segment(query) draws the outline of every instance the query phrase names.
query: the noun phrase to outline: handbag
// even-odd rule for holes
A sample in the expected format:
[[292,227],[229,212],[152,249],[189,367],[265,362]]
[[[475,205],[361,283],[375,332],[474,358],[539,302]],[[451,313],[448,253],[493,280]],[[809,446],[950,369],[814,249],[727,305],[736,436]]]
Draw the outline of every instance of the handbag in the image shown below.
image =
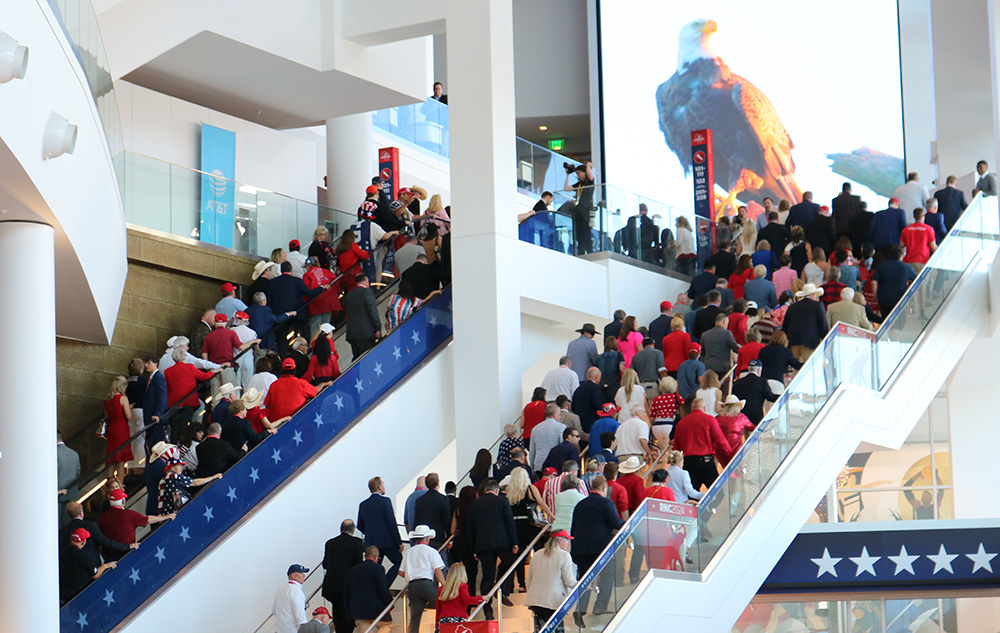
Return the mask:
[[499,633],[499,622],[495,620],[478,620],[476,621],[457,623],[440,623],[440,633]]
[[545,527],[548,523],[543,514],[540,510],[537,501],[531,500],[526,503],[530,522],[532,526],[540,528]]

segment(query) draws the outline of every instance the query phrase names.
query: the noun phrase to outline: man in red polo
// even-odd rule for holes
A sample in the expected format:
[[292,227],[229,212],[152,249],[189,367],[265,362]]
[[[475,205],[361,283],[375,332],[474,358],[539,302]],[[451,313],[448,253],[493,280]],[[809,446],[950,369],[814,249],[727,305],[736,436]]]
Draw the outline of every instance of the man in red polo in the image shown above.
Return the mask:
[[287,358],[282,361],[282,374],[269,388],[263,405],[268,411],[271,418],[278,419],[293,415],[309,400],[316,397],[318,389],[310,383],[295,376],[295,361],[291,358]]
[[232,365],[236,353],[245,349],[261,341],[256,338],[243,344],[236,332],[226,327],[228,318],[220,313],[215,316],[215,329],[206,336],[202,348],[202,357],[222,366],[223,370],[212,379],[210,384],[213,399],[217,399],[220,386],[224,383],[238,384],[237,377]]
[[[112,490],[109,494],[110,510],[101,515],[98,520],[98,525],[103,533],[111,540],[127,545],[136,543],[136,529],[175,518],[173,513],[160,516],[155,515],[147,516],[123,507],[128,495],[120,488]],[[106,561],[118,561],[126,552],[111,551],[102,548],[102,555]]]

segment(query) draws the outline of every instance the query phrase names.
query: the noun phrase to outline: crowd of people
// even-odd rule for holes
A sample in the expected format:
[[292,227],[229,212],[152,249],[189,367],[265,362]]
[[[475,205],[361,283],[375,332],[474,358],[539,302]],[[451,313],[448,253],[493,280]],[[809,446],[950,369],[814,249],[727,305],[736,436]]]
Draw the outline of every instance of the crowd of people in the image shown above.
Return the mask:
[[[306,249],[297,238],[253,266],[250,285],[242,290],[230,282],[220,285],[221,297],[188,332],[170,337],[163,354],[131,359],[125,375],[112,379],[98,434],[106,440],[105,482],[97,503],[89,504],[104,510],[97,522],[84,521],[78,486],[81,472],[79,455],[59,439],[59,485],[61,593],[64,602],[116,564],[117,545],[136,546],[136,529],[172,518],[201,487],[218,478],[341,375],[341,362],[333,332],[342,326],[354,360],[376,345],[382,336],[400,325],[450,281],[450,214],[436,194],[421,211],[427,192],[418,187],[402,188],[391,201],[378,178],[367,188],[355,222],[333,242],[326,226],[318,227]],[[143,513],[125,507],[127,473],[140,476],[147,494]],[[401,278],[380,315],[376,293],[391,278]]]

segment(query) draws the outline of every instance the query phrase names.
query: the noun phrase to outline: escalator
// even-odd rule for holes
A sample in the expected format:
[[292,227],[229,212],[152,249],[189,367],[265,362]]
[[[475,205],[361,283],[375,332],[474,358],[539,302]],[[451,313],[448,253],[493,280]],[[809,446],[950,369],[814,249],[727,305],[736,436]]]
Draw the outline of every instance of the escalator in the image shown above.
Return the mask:
[[[422,437],[395,442],[414,421],[403,414],[420,393],[447,407],[450,399],[443,376],[450,371],[450,354],[443,354],[452,335],[450,286],[381,341],[273,435],[261,443],[217,481],[207,486],[179,512],[176,520],[161,524],[130,554],[60,610],[61,631],[103,632],[131,627],[141,631],[176,630],[177,607],[204,600],[204,592],[222,583],[248,601],[243,623],[227,609],[208,609],[222,620],[213,627],[222,630],[253,630],[270,608],[271,587],[255,594],[255,580],[272,568],[283,570],[304,544],[315,542],[315,534],[328,535],[344,516],[352,516],[356,509],[343,506],[344,490],[362,488],[372,474],[417,471],[422,455],[437,454],[455,438],[446,416],[427,405],[422,411],[435,419]],[[200,629],[214,625],[199,620]],[[161,599],[170,588],[170,600]],[[405,397],[387,399],[390,394]]]
[[[559,628],[615,631],[678,630],[729,631],[861,441],[891,447],[900,445],[983,326],[996,326],[990,319],[989,277],[1000,265],[996,260],[1000,239],[997,198],[976,198],[876,334],[842,324],[830,332],[697,507],[649,499],[638,509],[542,630],[551,633]],[[586,614],[583,621],[573,616],[584,593],[597,594],[599,604],[607,601],[606,613]],[[643,554],[647,573],[637,585],[624,582],[629,558]]]

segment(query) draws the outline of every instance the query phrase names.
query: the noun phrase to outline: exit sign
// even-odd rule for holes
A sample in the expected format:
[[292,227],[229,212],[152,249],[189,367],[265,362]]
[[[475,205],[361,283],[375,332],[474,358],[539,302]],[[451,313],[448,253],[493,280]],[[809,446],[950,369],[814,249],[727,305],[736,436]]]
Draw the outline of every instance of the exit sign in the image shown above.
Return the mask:
[[565,139],[549,139],[548,142],[549,149],[553,151],[562,151],[565,143]]

